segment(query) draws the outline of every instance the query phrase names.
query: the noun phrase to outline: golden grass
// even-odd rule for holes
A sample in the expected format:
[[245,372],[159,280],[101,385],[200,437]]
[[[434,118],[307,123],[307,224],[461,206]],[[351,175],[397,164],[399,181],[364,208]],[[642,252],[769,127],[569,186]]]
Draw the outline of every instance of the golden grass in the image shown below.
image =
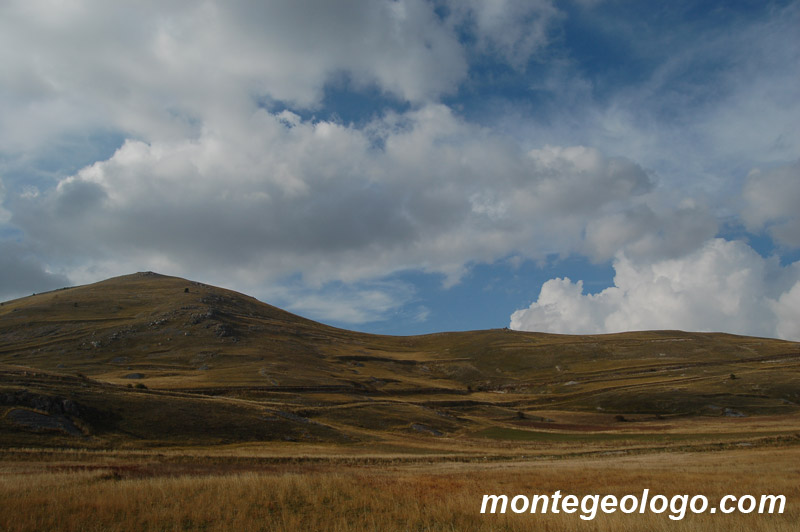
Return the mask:
[[[80,470],[81,461],[71,461],[69,471],[54,469],[57,464],[32,461],[0,463],[0,530],[15,531],[53,530],[76,531],[149,531],[206,530],[210,531],[303,530],[381,530],[590,531],[695,531],[795,531],[800,517],[800,448],[785,448],[768,450],[739,450],[711,453],[673,453],[530,462],[479,463],[439,463],[405,466],[286,465],[232,474],[223,466],[210,464],[202,474],[170,476],[156,466],[144,471],[95,462],[83,462],[91,470]],[[706,495],[714,505],[726,494],[784,494],[788,501],[783,515],[689,514],[681,521],[672,521],[666,514],[600,514],[592,521],[582,521],[578,514],[532,514],[481,515],[480,508],[483,493],[526,494],[550,494],[557,490],[581,496],[588,494],[638,495],[647,487],[652,493]],[[202,465],[202,454],[189,457]]]

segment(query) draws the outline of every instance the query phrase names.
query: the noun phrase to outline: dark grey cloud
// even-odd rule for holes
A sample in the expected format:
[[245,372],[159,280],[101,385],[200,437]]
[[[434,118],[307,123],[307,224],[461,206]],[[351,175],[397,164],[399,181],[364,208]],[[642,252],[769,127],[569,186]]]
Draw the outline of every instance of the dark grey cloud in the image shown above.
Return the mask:
[[22,245],[16,242],[0,241],[0,300],[7,300],[28,295],[35,292],[41,292],[71,285],[70,281],[63,275],[51,273]]

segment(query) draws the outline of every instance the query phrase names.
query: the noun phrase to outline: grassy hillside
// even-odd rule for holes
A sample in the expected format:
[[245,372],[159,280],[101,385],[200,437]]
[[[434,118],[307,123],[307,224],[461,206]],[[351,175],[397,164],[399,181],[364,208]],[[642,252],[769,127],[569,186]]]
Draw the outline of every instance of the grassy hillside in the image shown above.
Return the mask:
[[[674,421],[694,418],[739,420],[760,416],[795,418],[800,400],[800,343],[717,334],[662,331],[586,336],[574,336],[494,330],[403,337],[375,336],[330,327],[296,316],[236,292],[150,272],[125,276],[82,287],[67,288],[3,303],[0,311],[0,445],[115,446],[136,445],[203,445],[255,441],[325,442],[336,443],[419,441],[424,447],[455,438],[461,442],[546,440],[581,433],[664,434],[681,430]],[[660,444],[681,438],[654,438]]]

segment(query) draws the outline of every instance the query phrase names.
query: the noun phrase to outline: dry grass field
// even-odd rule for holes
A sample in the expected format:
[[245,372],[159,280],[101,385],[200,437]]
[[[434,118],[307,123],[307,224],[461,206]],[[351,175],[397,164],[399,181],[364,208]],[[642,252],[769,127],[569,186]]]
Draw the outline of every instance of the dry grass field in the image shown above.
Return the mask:
[[[754,449],[577,457],[552,460],[399,463],[325,459],[312,463],[260,463],[252,449],[235,462],[193,453],[176,462],[159,456],[72,456],[68,453],[39,456],[32,452],[26,460],[6,460],[0,463],[0,498],[3,502],[0,529],[10,531],[57,530],[79,531],[134,530],[152,531],[173,530],[319,530],[342,531],[426,530],[673,531],[795,531],[800,517],[800,484],[800,449],[796,445]],[[671,520],[667,513],[602,514],[584,522],[577,514],[480,514],[482,493],[551,494],[557,490],[577,495],[640,494],[644,488],[669,496],[677,494],[706,495],[714,506],[725,494],[784,494],[788,502],[784,514],[688,514],[680,521]]]
[[[800,343],[720,334],[658,331],[588,336],[572,336],[492,330],[405,337],[374,336],[333,328],[295,316],[240,294],[178,278],[142,273],[5,302],[0,305],[0,530],[164,530],[628,530],[790,531],[800,529]],[[663,514],[602,514],[584,522],[577,514],[480,514],[483,494],[530,495],[639,495],[646,487],[653,495],[706,495],[714,507],[724,495],[784,494],[787,502],[783,515],[690,513],[678,522]]]

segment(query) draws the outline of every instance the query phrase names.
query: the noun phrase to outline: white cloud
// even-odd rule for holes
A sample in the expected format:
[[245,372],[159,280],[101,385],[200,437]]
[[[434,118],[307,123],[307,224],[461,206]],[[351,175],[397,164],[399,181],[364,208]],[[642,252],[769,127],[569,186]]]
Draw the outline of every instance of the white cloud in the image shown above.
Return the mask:
[[[632,204],[645,213],[649,208],[645,197],[653,186],[646,172],[627,159],[606,157],[595,149],[580,147],[550,147],[524,152],[515,141],[458,119],[445,105],[429,105],[401,115],[390,114],[361,129],[332,122],[303,121],[296,115],[260,110],[216,123],[207,122],[196,140],[128,141],[109,159],[89,166],[38,195],[21,193],[10,202],[11,222],[55,260],[70,263],[76,255],[96,264],[100,271],[150,268],[153,263],[169,266],[172,273],[211,280],[221,271],[250,284],[255,277],[266,283],[297,273],[316,287],[331,281],[357,282],[412,268],[446,275],[448,285],[457,282],[470,262],[492,262],[512,254],[539,259],[556,252],[564,255],[590,248],[601,259],[660,230],[655,223],[626,238],[603,245],[589,227],[602,216],[627,216]],[[374,139],[382,138],[382,148],[375,148]],[[77,264],[75,276],[86,267]]]
[[800,247],[800,160],[795,163],[781,166],[765,171],[756,168],[749,174],[743,193],[745,203],[742,213],[742,217],[750,230],[759,231],[766,227],[774,240],[786,246]]
[[529,57],[548,42],[547,29],[560,16],[549,0],[526,1],[506,0],[451,2],[446,17],[436,10],[447,3],[422,0],[349,0],[336,3],[323,0],[208,0],[140,1],[124,5],[100,0],[73,0],[65,3],[42,0],[7,0],[0,5],[0,109],[0,144],[6,152],[22,153],[46,147],[54,138],[100,130],[116,130],[138,139],[157,140],[196,136],[207,119],[220,120],[264,102],[283,101],[300,108],[315,109],[321,104],[325,85],[345,77],[354,88],[377,88],[379,92],[416,105],[433,102],[456,91],[468,75],[467,50],[459,38],[466,30],[484,51],[522,68]]
[[329,2],[316,0],[280,0],[269,2],[246,0],[196,2],[187,0],[164,2],[143,1],[125,5],[99,0],[78,0],[60,3],[12,0],[0,6],[0,112],[4,118],[0,130],[0,143],[6,151],[23,151],[42,146],[57,135],[111,127],[150,140],[196,136],[205,122],[253,108],[258,100],[283,101],[311,109],[320,103],[325,84],[345,72],[356,86],[376,86],[380,91],[414,103],[429,102],[455,90],[467,73],[466,56],[453,30],[436,16],[431,4],[422,0]]
[[712,239],[700,249],[681,258],[652,262],[635,262],[622,255],[616,259],[614,285],[596,294],[582,294],[582,281],[573,283],[570,279],[553,279],[544,283],[538,298],[529,308],[516,311],[511,315],[511,329],[586,334],[655,329],[678,329],[702,331],[717,331],[800,340],[800,262],[782,268],[776,259],[765,259],[741,242]]
[[353,325],[386,320],[395,316],[400,312],[402,307],[413,299],[414,293],[413,287],[403,282],[391,282],[384,281],[351,284],[333,283],[314,289],[291,284],[272,288],[260,294],[264,299],[280,305],[288,310],[310,318],[326,322],[335,322]]
[[790,290],[782,294],[778,300],[771,305],[772,309],[778,319],[778,323],[776,327],[776,332],[778,337],[797,340],[800,340],[800,280]]
[[427,321],[431,313],[430,309],[423,305],[418,306],[413,317],[413,321],[420,323]]

